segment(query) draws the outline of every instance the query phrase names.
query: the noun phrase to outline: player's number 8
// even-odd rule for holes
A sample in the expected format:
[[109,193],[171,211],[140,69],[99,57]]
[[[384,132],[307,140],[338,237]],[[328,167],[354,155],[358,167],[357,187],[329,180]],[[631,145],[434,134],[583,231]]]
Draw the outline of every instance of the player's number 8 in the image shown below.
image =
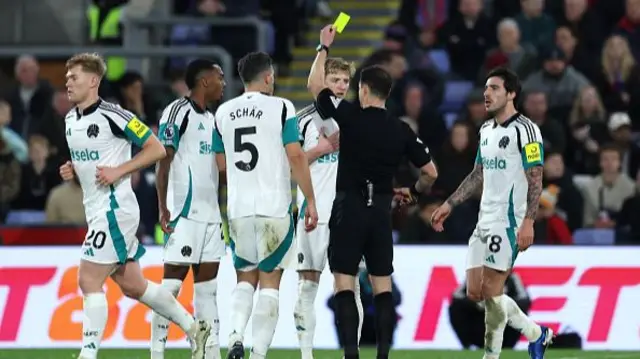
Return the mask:
[[90,245],[96,249],[100,249],[104,247],[106,239],[106,235],[105,232],[101,231],[91,230],[90,234],[87,237],[86,242],[85,240],[85,245]]
[[234,137],[234,152],[239,153],[245,151],[249,151],[250,155],[250,159],[249,162],[240,161],[236,161],[235,165],[239,170],[247,172],[251,171],[255,168],[258,161],[259,155],[257,147],[253,143],[246,141],[243,142],[243,135],[249,135],[256,134],[256,129],[255,125],[250,127],[246,127],[240,128],[235,129]]
[[492,235],[489,240],[490,241],[489,246],[489,248],[490,252],[495,253],[500,251],[502,239],[500,236],[496,235]]

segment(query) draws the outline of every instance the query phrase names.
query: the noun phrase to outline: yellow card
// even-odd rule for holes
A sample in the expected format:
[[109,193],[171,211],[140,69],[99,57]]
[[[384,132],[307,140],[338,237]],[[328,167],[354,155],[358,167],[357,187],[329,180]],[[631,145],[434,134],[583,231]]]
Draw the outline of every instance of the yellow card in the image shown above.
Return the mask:
[[340,12],[340,13],[334,23],[334,27],[338,33],[342,33],[344,29],[350,20],[350,16],[344,12]]

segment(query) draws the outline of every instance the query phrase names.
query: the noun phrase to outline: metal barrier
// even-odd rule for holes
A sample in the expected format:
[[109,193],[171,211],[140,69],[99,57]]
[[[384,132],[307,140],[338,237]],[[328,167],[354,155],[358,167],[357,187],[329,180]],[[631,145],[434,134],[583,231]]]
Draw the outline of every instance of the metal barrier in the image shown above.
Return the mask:
[[[130,58],[157,58],[174,56],[179,55],[183,56],[206,57],[210,57],[214,56],[220,60],[220,65],[225,74],[225,78],[229,84],[235,88],[234,77],[235,69],[235,65],[231,56],[224,48],[217,46],[191,47],[189,46],[153,46],[132,48],[92,46],[82,47],[50,46],[18,47],[4,46],[0,48],[0,57],[16,57],[25,54],[29,54],[39,58],[59,58],[70,57],[78,53],[91,52],[95,52],[105,56],[120,56]],[[147,78],[146,73],[142,67],[138,68],[131,66],[137,63],[128,63],[128,69],[137,71]],[[232,95],[232,91],[225,91],[225,100]]]

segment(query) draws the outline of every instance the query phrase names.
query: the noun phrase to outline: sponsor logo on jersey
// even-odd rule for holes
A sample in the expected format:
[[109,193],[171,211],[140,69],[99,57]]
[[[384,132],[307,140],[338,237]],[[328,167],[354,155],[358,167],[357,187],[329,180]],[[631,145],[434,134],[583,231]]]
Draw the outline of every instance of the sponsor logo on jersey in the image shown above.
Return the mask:
[[134,118],[129,121],[126,127],[128,129],[138,138],[142,139],[144,136],[149,130],[149,128],[143,123],[138,119],[134,117]]
[[542,160],[542,153],[541,148],[539,143],[530,143],[526,145],[525,144],[524,151],[525,149],[526,162],[530,164],[532,163],[541,162]]
[[85,162],[96,161],[100,159],[100,155],[98,151],[96,150],[91,150],[87,149],[77,150],[70,149],[70,153],[71,155],[72,161],[77,162]]
[[507,168],[507,164],[505,159],[500,159],[497,157],[495,157],[491,159],[483,158],[482,160],[482,164],[484,169],[495,170],[503,170]]
[[199,154],[208,155],[214,153],[213,146],[212,144],[207,142],[208,141],[200,141],[199,146]]
[[332,153],[326,154],[318,158],[317,161],[319,163],[334,163],[338,161],[339,156],[339,152],[334,152]]

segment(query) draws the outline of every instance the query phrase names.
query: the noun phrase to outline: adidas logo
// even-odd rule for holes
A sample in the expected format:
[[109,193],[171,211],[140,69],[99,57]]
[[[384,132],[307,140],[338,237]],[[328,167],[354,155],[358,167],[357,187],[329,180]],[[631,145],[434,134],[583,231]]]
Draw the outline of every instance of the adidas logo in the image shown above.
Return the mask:
[[495,262],[494,255],[492,255],[488,256],[485,260],[485,262],[495,264]]
[[481,144],[481,146],[485,146],[488,145],[488,139],[484,139]]
[[97,348],[95,344],[92,342],[86,345],[84,345],[84,348],[91,349],[95,349]]
[[203,124],[204,123],[200,123],[198,129],[199,130],[205,130],[205,128]]
[[85,256],[93,257],[94,256],[94,252],[92,248],[89,248],[85,250],[84,253]]

